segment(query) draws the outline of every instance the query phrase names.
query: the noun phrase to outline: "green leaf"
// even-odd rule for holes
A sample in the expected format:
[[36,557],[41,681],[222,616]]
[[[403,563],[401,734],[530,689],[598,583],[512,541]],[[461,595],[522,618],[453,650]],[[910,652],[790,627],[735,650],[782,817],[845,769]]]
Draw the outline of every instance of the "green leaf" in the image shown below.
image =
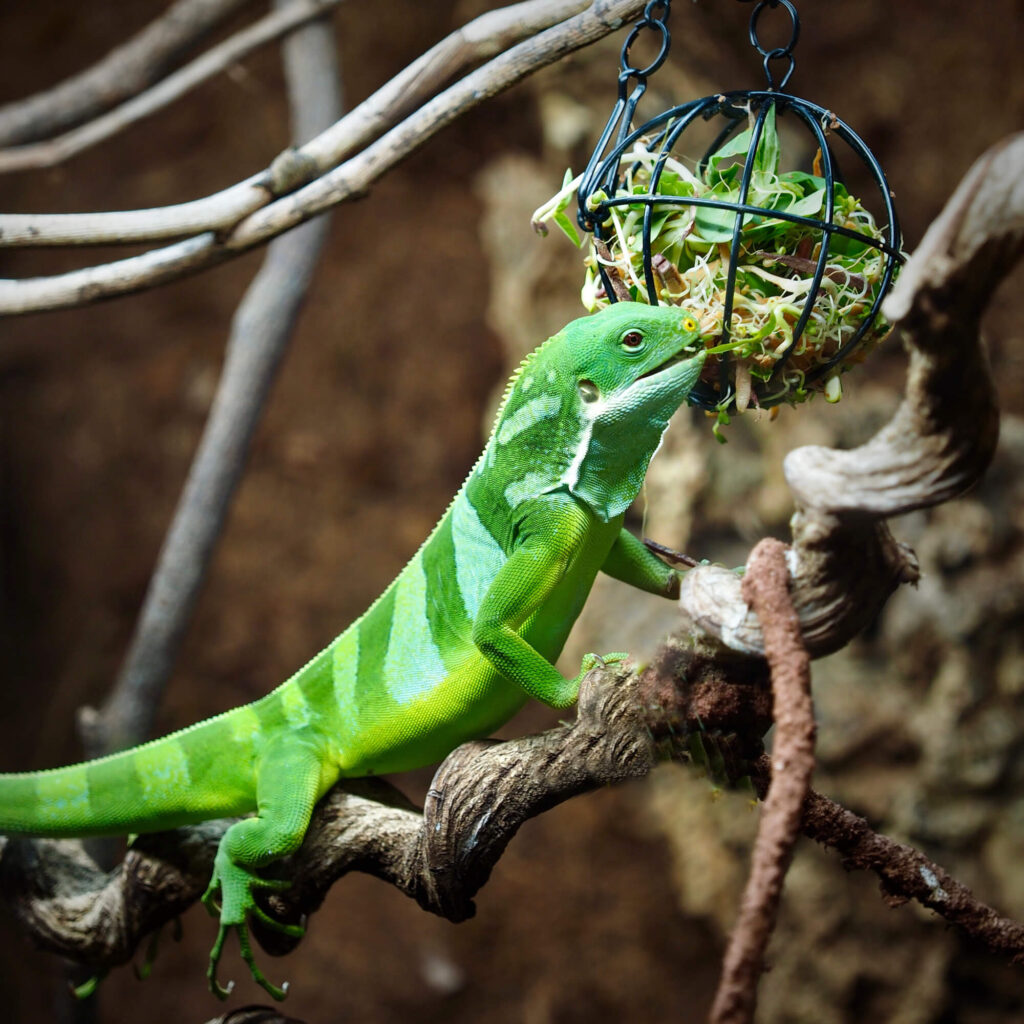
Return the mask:
[[[696,207],[695,222],[695,233],[702,240],[706,242],[721,242],[730,241],[734,230],[736,215],[732,210],[704,206]],[[738,193],[727,198],[733,202],[738,202]]]
[[776,128],[776,119],[774,103],[770,108],[764,122],[762,133],[754,160],[754,170],[773,176],[777,174],[781,155]]
[[[781,202],[773,208],[795,215],[804,216],[813,216],[823,211],[825,198],[825,190],[823,186],[818,191],[812,192],[795,201]],[[788,194],[783,194],[787,200],[792,199]]]
[[576,247],[582,247],[583,241],[578,231],[576,226],[564,212],[563,210],[558,210],[553,217],[554,223],[566,234]]
[[862,241],[837,233],[832,235],[830,246],[830,254],[843,256],[853,260],[864,255],[873,247]]
[[[774,104],[766,116],[754,158],[752,170],[763,176],[773,176],[777,174],[781,154],[776,128]],[[752,140],[752,126],[726,142],[708,159],[707,172],[705,178],[710,184],[714,176],[723,181],[723,177],[731,168],[721,169],[721,164],[726,160],[733,157],[744,157],[740,164],[744,163]]]
[[825,184],[825,178],[803,171],[789,171],[780,176],[780,180],[793,185],[800,189],[803,194],[824,190]]
[[729,425],[730,421],[730,417],[725,410],[719,410],[712,431],[713,435],[718,443],[723,444],[728,444],[728,439],[722,431],[723,427]]
[[666,170],[659,180],[657,191],[661,194],[684,197],[694,195],[694,186],[692,182],[684,178],[675,171]]
[[660,235],[662,230],[668,221],[679,214],[679,211],[671,208],[663,210],[656,208],[651,219],[651,237],[652,241],[656,240]]

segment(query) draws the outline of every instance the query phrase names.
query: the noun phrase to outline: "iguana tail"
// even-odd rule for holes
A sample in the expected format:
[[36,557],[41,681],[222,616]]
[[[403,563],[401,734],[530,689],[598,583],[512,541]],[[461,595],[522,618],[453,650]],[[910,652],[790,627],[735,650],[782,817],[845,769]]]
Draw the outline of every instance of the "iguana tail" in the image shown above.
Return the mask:
[[241,814],[255,809],[254,766],[259,729],[251,706],[244,706],[157,740],[109,756],[56,769],[0,775],[0,832],[47,836],[121,835],[131,832],[157,831],[213,818]]

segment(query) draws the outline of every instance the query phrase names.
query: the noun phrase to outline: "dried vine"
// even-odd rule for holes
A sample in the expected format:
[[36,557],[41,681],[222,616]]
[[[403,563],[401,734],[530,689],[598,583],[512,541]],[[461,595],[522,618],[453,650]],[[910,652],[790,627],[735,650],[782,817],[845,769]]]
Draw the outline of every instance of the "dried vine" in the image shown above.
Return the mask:
[[750,1024],[753,1020],[758,982],[764,969],[765,952],[777,920],[784,879],[790,865],[815,764],[814,746],[815,728],[810,685],[810,660],[801,638],[799,621],[789,595],[785,545],[775,539],[763,539],[751,553],[741,591],[762,624],[772,684],[772,715],[775,725],[772,760],[778,772],[764,796],[764,806],[753,851],[751,869],[740,906],[739,915],[724,957],[722,974],[710,1018],[711,1024]]

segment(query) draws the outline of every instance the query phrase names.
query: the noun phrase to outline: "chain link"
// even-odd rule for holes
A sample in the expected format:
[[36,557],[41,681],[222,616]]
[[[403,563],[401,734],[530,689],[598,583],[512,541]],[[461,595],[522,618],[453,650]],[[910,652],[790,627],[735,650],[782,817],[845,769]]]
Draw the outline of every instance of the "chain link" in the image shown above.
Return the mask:
[[[630,78],[634,78],[642,82],[661,67],[668,55],[671,39],[667,23],[670,11],[670,0],[650,0],[645,8],[643,17],[632,28],[622,47],[620,58],[620,85]],[[630,49],[645,30],[652,31],[660,35],[660,49],[655,58],[644,68],[636,68],[630,61]]]
[[[799,17],[795,7],[791,0],[759,0],[752,12],[749,25],[749,37],[751,45],[763,56],[763,65],[769,90],[784,90],[795,68],[795,59],[792,52],[799,39],[800,29]],[[760,16],[766,7],[773,9],[783,8],[789,16],[791,25],[790,37],[786,45],[766,49],[758,36],[758,27]],[[786,60],[787,65],[778,81],[772,67],[772,61]],[[740,2],[752,2],[752,0],[740,0]]]

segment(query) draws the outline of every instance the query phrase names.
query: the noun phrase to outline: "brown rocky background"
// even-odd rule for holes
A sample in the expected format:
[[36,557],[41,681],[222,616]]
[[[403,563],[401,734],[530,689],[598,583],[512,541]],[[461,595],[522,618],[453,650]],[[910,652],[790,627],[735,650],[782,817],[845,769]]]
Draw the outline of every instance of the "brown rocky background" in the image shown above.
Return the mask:
[[[339,209],[315,285],[254,446],[250,466],[159,719],[163,732],[264,694],[361,611],[403,564],[439,515],[477,452],[499,380],[515,358],[579,311],[577,257],[564,239],[533,237],[527,215],[556,188],[566,165],[579,169],[614,94],[619,36],[535,78],[447,129],[358,202]],[[480,895],[476,920],[457,926],[432,918],[380,883],[354,875],[337,885],[297,954],[264,964],[271,978],[293,983],[286,1011],[307,1022],[635,1022],[704,1019],[756,817],[746,793],[719,793],[689,769],[669,767],[642,784],[579,799],[529,823]],[[3,674],[0,770],[50,766],[78,757],[74,709],[101,698],[114,676],[215,387],[230,316],[261,256],[254,253],[203,276],[89,309],[5,321],[0,329],[0,670]],[[999,292],[987,325],[1005,414],[1000,452],[982,487],[966,498],[894,525],[917,548],[926,574],[919,588],[898,593],[876,625],[847,650],[815,665],[821,789],[937,859],[1003,912],[1024,918],[1024,484],[1024,276]],[[910,250],[975,156],[1022,123],[1024,6],[1017,0],[967,4],[943,0],[805,2],[793,90],[837,112],[866,138],[890,174]],[[914,906],[887,909],[870,877],[846,875],[835,858],[803,842],[790,877],[760,1004],[764,1024],[1001,1024],[1024,1019],[1024,969],[1004,967]],[[903,356],[892,340],[848,381],[839,407],[814,402],[769,424],[746,416],[719,448],[700,414],[681,415],[648,483],[648,533],[702,557],[738,565],[760,535],[785,535],[790,506],[779,468],[785,451],[801,443],[856,444],[886,419],[898,398]],[[269,48],[154,119],[55,170],[0,181],[4,210],[78,210],[160,205],[212,192],[266,165],[288,139],[279,61]],[[36,0],[0,10],[0,102],[29,94],[87,65],[163,9],[157,0]],[[348,104],[361,100],[435,40],[488,5],[476,0],[387,0],[372,7],[350,0],[335,16]],[[654,102],[761,84],[759,64],[745,42],[747,7],[728,0],[676,1],[672,63],[657,76]],[[101,986],[101,1021],[200,1022],[220,1011],[202,982],[214,924],[194,908],[181,945],[166,939],[147,983],[121,969]],[[598,590],[567,652],[567,665],[586,649],[649,651],[674,620],[672,608],[610,584]],[[0,1017],[22,1023],[63,1019],[60,963],[31,949],[0,911]],[[83,254],[3,252],[0,274],[26,277],[84,263]],[[264,999],[230,951],[223,972],[240,983],[232,1006]],[[545,727],[556,715],[533,706],[507,728],[511,734]],[[430,779],[426,771],[400,783],[418,798]]]

